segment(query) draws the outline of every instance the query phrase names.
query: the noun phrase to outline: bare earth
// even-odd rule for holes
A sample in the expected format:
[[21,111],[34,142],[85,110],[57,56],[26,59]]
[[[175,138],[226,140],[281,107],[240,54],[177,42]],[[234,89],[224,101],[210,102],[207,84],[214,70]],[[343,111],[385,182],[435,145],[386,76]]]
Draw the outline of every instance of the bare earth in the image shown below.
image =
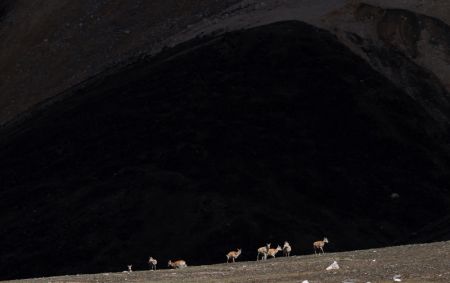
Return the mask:
[[[8,282],[160,282],[302,282],[307,279],[310,283],[317,282],[344,282],[348,283],[365,282],[394,282],[393,278],[396,274],[401,276],[401,282],[450,282],[450,242],[439,242],[430,244],[413,245],[338,253],[331,253],[320,255],[293,256],[289,258],[279,258],[256,262],[239,262],[232,264],[221,264],[202,266],[194,266],[181,270],[135,271],[131,273],[126,272],[68,276],[12,281]],[[324,269],[336,260],[340,266],[339,270],[328,271]]]

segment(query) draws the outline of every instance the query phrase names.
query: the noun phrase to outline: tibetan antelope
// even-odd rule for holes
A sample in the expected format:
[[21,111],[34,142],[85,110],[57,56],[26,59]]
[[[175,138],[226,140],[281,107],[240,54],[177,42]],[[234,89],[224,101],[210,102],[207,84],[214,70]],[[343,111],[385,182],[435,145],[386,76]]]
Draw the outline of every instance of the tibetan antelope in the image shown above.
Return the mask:
[[150,267],[150,270],[156,270],[157,262],[157,260],[151,257],[149,257],[148,263]]
[[324,239],[321,241],[317,241],[313,243],[314,251],[316,255],[318,249],[319,251],[320,249],[319,254],[321,250],[322,254],[324,253],[323,246],[324,248],[325,244],[329,243],[328,239],[325,236]]
[[130,272],[131,274],[132,270],[132,265],[128,265],[128,272]]
[[285,257],[289,257],[290,255],[290,253],[292,249],[290,245],[287,241],[285,241],[283,247],[283,254]]
[[177,260],[173,262],[170,260],[169,259],[168,266],[169,267],[170,267],[174,269],[179,269],[187,267],[187,265],[185,261],[183,260]]
[[283,249],[279,246],[281,245],[278,245],[277,248],[273,249],[272,248],[268,250],[268,256],[275,258],[277,253]]
[[266,260],[267,258],[268,252],[270,248],[271,243],[267,243],[269,244],[266,244],[266,246],[258,248],[257,253],[258,251],[257,258],[257,262],[259,259],[261,254],[262,256],[262,258],[260,259]]
[[226,255],[227,259],[227,264],[230,260],[231,259],[234,264],[235,260],[236,259],[237,259],[241,253],[242,251],[241,249],[237,249],[237,251],[231,251]]

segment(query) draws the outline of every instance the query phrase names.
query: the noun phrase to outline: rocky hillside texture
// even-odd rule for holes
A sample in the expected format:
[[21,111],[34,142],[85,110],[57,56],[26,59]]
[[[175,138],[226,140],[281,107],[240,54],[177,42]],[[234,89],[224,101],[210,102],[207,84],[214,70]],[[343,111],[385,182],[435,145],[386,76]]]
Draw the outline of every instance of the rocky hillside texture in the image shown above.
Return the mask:
[[[349,6],[340,11],[335,11],[327,16],[325,23],[337,34],[341,41],[347,45],[356,53],[367,60],[373,67],[421,103],[428,104],[429,113],[446,124],[448,120],[448,110],[441,112],[436,105],[446,104],[446,99],[450,85],[450,77],[447,71],[450,60],[450,27],[444,22],[435,18],[401,9],[386,9],[366,4],[360,4],[353,6]],[[428,94],[422,97],[416,87],[418,83],[425,83],[430,87]],[[416,79],[420,77],[420,82]],[[450,106],[446,105],[446,110]]]
[[[3,279],[92,272],[121,271],[127,263],[136,262],[135,269],[145,268],[148,256],[153,255],[161,259],[188,258],[191,264],[223,262],[225,251],[239,246],[250,252],[267,241],[277,243],[289,239],[300,253],[311,253],[311,242],[326,235],[331,240],[330,251],[390,245],[408,241],[410,237],[422,238],[420,231],[425,225],[440,219],[449,212],[449,131],[428,106],[445,113],[447,103],[424,104],[374,70],[366,61],[357,56],[331,33],[301,22],[289,21],[218,35],[194,39],[153,57],[144,58],[133,64],[113,70],[67,92],[57,100],[44,104],[21,121],[2,129],[0,149],[0,255],[0,275]],[[421,67],[411,64],[412,76],[416,71],[417,93],[423,96],[431,93],[433,81],[423,80]],[[242,255],[242,260],[253,260],[256,254],[249,252]]]
[[[356,251],[341,253],[333,253],[322,256],[296,256],[288,258],[281,258],[271,259],[265,262],[239,262],[232,264],[220,264],[205,266],[192,266],[182,270],[135,271],[131,273],[124,272],[118,273],[105,273],[89,275],[67,276],[28,280],[12,281],[13,283],[82,282],[90,283],[103,282],[194,282],[198,283],[223,282],[273,282],[294,283],[307,281],[311,283],[342,282],[348,283],[367,282],[373,282],[390,283],[395,282],[394,277],[401,282],[441,282],[445,283],[450,281],[450,274],[448,267],[447,256],[450,252],[450,245],[447,241],[424,245],[414,245]],[[336,270],[326,271],[326,269],[333,261],[337,262],[340,268]]]
[[153,1],[133,0],[82,0],[78,1],[64,0],[2,0],[0,4],[0,94],[0,122],[8,121],[46,99],[54,96],[68,88],[114,65],[122,63],[128,59],[161,47],[163,40],[185,29],[191,24],[201,21],[206,21],[238,0],[211,1],[207,0],[157,0]]
[[[400,66],[400,73],[371,56],[365,50],[375,45],[377,50],[385,43],[388,48],[397,46],[397,50],[415,50],[415,55],[407,51],[407,57],[433,74],[449,91],[448,62],[448,25],[450,21],[450,3],[445,0],[301,0],[228,0],[224,1],[210,0],[169,0],[165,1],[119,0],[81,0],[76,2],[65,0],[3,0],[0,6],[0,125],[25,113],[36,105],[59,94],[69,88],[114,66],[125,64],[143,54],[153,54],[165,46],[172,46],[201,35],[251,27],[286,20],[304,21],[337,34],[342,42],[371,63],[374,68],[386,75],[395,83],[407,88],[409,80]],[[413,30],[406,40],[407,47],[400,47],[405,30],[410,26]],[[361,50],[361,43],[366,47]]]

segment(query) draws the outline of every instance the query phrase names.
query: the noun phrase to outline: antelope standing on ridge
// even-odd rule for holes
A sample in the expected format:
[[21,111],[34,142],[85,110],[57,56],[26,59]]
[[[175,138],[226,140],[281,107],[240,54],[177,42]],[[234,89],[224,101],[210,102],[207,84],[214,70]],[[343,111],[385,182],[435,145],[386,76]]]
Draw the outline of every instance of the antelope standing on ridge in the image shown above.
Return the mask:
[[267,255],[271,257],[275,258],[277,253],[283,249],[279,246],[281,245],[278,245],[277,248],[273,249],[272,248],[268,250],[268,251]]
[[237,249],[237,251],[231,251],[226,255],[227,259],[227,263],[229,263],[230,259],[231,259],[234,264],[235,260],[236,259],[237,259],[241,253],[242,251],[241,249]]
[[283,247],[283,254],[285,257],[289,257],[290,255],[290,253],[292,249],[290,245],[287,241],[285,241]]
[[320,250],[322,253],[323,255],[324,251],[323,248],[325,245],[326,244],[330,242],[328,240],[325,236],[324,239],[321,241],[317,241],[313,243],[314,250],[315,254],[317,254],[317,250]]
[[149,257],[149,261],[148,261],[150,268],[150,270],[156,270],[157,262],[157,260],[151,257]]
[[176,269],[186,268],[187,266],[186,262],[183,260],[177,260],[173,262],[170,260],[169,259],[168,266],[169,267]]
[[131,274],[132,270],[132,265],[128,265],[128,272],[130,272]]
[[258,251],[257,258],[257,262],[259,259],[261,254],[262,256],[262,258],[260,259],[266,260],[267,258],[268,252],[270,248],[271,243],[267,243],[269,244],[266,244],[266,246],[258,248],[257,253]]

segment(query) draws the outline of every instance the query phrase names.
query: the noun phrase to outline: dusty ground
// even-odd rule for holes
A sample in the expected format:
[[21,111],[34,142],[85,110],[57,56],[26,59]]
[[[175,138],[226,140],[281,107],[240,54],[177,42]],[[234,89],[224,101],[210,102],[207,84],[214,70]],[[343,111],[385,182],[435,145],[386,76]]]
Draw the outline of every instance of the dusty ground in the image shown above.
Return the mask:
[[[400,274],[402,282],[450,282],[449,258],[450,254],[450,242],[438,242],[430,244],[413,245],[338,253],[330,253],[322,256],[310,255],[271,259],[264,262],[238,262],[234,264],[221,264],[202,266],[193,266],[183,270],[136,271],[129,273],[125,272],[67,276],[13,281],[8,282],[111,282],[301,282],[307,279],[310,283],[317,282],[394,282],[393,277]],[[340,266],[340,270],[325,271],[326,267],[336,260]]]

